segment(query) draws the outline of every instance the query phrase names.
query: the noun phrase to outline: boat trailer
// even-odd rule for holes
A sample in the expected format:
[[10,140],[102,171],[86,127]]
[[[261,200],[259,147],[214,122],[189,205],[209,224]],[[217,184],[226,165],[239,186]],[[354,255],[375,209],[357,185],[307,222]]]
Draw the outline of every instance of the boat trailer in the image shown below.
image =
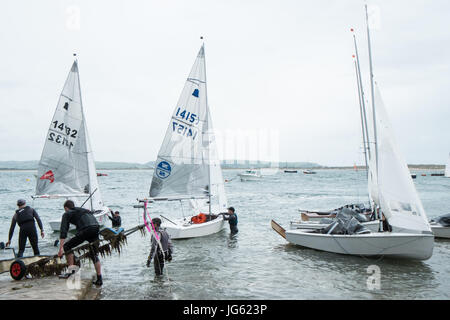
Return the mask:
[[[34,278],[38,278],[55,275],[60,275],[68,268],[67,264],[62,262],[61,258],[56,255],[51,256],[47,255],[31,256],[18,258],[14,248],[5,248],[3,243],[1,243],[4,250],[11,249],[15,258],[0,260],[0,274],[9,271],[11,276],[15,280],[21,280],[24,276],[29,274]],[[143,224],[125,231],[122,227],[116,230],[109,228],[105,228],[100,231],[101,239],[91,243],[83,244],[63,254],[63,256],[70,253],[79,254],[75,258],[76,264],[80,265],[80,262],[90,258],[94,254],[100,254],[103,258],[110,255],[114,252],[120,253],[124,245],[127,244],[127,237],[136,231],[140,231],[141,235],[145,235],[145,225]]]

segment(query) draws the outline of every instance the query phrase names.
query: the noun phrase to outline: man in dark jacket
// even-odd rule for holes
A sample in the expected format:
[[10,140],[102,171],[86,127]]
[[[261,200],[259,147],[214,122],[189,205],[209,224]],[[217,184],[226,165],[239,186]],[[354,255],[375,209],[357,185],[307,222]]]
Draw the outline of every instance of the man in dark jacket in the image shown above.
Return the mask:
[[237,229],[238,220],[237,216],[233,207],[229,207],[228,209],[228,213],[227,214],[223,213],[220,214],[224,216],[223,217],[224,220],[229,222],[230,230],[232,235],[238,233],[238,227]]
[[26,244],[26,240],[28,239],[33,249],[34,255],[38,255],[40,254],[38,246],[38,237],[36,228],[35,224],[35,220],[36,220],[41,231],[41,237],[44,238],[44,231],[42,223],[39,216],[36,211],[32,207],[26,206],[26,202],[24,199],[20,199],[17,201],[17,205],[19,208],[15,213],[12,219],[9,234],[8,240],[6,244],[7,248],[10,244],[11,240],[13,236],[16,223],[20,226],[19,237],[19,248],[18,257],[22,257],[25,249]]
[[119,211],[112,212],[114,211],[110,210],[111,214],[111,216],[108,215],[109,220],[110,219],[112,223],[112,227],[115,228],[119,228],[121,225],[121,219]]
[[[83,208],[75,207],[74,202],[68,199],[64,204],[64,208],[65,212],[62,218],[60,230],[60,248],[58,254],[61,257],[65,253],[81,244],[85,241],[91,243],[99,240],[99,225],[93,214],[88,210]],[[90,257],[94,264],[97,275],[97,280],[93,282],[96,285],[102,285],[101,265],[98,256],[97,252],[92,252]],[[67,234],[68,233],[70,224],[76,225],[76,235],[66,242]],[[74,257],[73,253],[66,253],[66,259],[69,266],[74,265]],[[93,247],[98,248],[98,242]],[[67,277],[71,274],[67,274],[62,277]]]
[[[164,260],[171,261],[172,259],[173,246],[169,235],[165,229],[160,229],[161,223],[161,219],[155,218],[151,220],[155,228],[155,232],[158,239],[155,238],[155,234],[152,234],[151,243],[151,250],[147,262],[147,267],[150,267],[152,259],[154,259],[154,264],[155,274],[159,276],[163,274]],[[161,247],[159,245],[158,240],[160,241]]]

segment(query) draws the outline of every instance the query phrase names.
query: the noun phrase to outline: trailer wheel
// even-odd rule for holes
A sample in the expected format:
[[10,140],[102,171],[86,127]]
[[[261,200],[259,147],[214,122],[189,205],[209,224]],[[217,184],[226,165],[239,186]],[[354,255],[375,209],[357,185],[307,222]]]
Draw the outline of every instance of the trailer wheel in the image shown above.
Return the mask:
[[27,269],[25,264],[22,260],[18,259],[11,264],[10,269],[10,273],[11,277],[15,280],[20,280],[24,277],[26,273],[26,269]]

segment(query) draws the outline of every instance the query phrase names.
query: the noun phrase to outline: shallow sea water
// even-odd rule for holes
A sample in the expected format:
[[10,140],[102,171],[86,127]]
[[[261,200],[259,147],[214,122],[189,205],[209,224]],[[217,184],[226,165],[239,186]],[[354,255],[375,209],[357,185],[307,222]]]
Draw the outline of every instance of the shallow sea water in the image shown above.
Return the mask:
[[[238,170],[224,170],[224,178],[232,181],[225,183],[229,204],[235,207],[239,218],[239,234],[231,239],[228,228],[219,233],[203,238],[174,241],[175,253],[164,277],[155,279],[153,267],[146,269],[145,264],[149,251],[149,234],[143,237],[138,233],[131,235],[123,252],[103,259],[104,284],[101,295],[102,299],[357,299],[450,299],[450,241],[436,240],[432,259],[421,262],[387,259],[370,259],[322,252],[291,245],[271,229],[269,220],[274,219],[286,228],[290,220],[299,219],[298,209],[328,210],[350,203],[367,202],[367,185],[364,171],[344,170],[318,170],[316,175],[288,174],[281,171],[256,182],[241,182],[237,177]],[[133,208],[137,198],[147,196],[153,170],[109,170],[106,177],[98,177],[105,205],[121,212],[123,225],[126,229],[142,223],[142,210]],[[30,199],[29,204],[33,205],[42,218],[46,230],[51,231],[47,221],[62,214],[62,200],[30,200],[35,184],[34,171],[0,171],[0,241],[6,242],[10,221],[18,198]],[[429,218],[450,212],[450,179],[442,177],[431,177],[429,170],[418,170],[415,183]],[[154,204],[150,209],[151,216],[162,214],[168,217],[179,217],[181,213],[180,203]],[[369,274],[366,269],[372,265],[377,265],[381,272],[380,289],[371,290],[367,285]],[[59,235],[55,233],[48,233],[45,239],[40,240],[41,254],[54,254],[58,250],[52,245]],[[9,258],[12,253],[0,250],[0,259]],[[12,245],[17,246],[17,227]],[[428,173],[425,178],[420,173]]]

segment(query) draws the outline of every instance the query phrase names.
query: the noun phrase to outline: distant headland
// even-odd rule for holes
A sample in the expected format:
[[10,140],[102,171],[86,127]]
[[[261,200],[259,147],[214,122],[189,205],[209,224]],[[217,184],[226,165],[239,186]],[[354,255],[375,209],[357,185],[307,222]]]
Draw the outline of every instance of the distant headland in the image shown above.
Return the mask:
[[[227,160],[221,162],[221,167],[224,169],[273,168],[279,168],[283,169],[287,168],[302,169],[355,169],[355,166],[325,166],[311,162],[280,162],[276,163],[263,161],[235,160]],[[97,170],[120,170],[153,169],[155,165],[154,160],[146,163],[118,162],[113,162],[97,161],[96,166]],[[38,160],[32,160],[30,161],[0,161],[0,170],[36,170],[38,166]],[[410,164],[407,166],[411,169],[420,169],[441,170],[445,169],[445,165],[437,164]],[[356,166],[356,170],[364,170],[365,166]]]

